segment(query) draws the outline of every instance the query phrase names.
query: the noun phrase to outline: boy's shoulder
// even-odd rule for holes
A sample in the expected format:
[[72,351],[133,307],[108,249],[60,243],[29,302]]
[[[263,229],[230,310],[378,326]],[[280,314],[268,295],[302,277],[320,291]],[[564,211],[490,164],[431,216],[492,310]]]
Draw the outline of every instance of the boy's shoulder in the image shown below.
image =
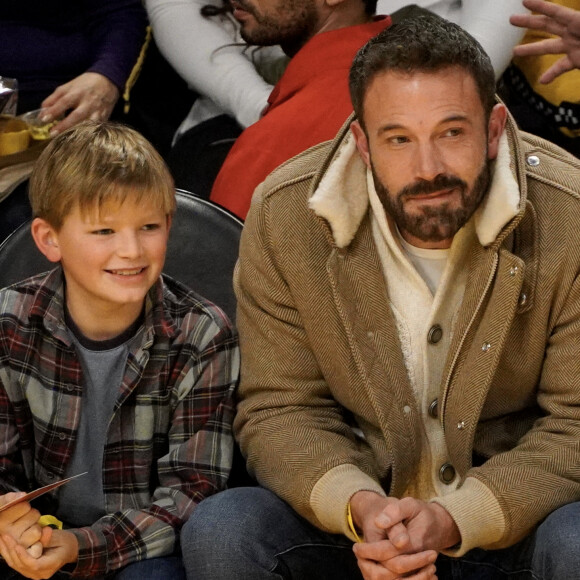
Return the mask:
[[29,278],[22,280],[0,290],[0,320],[16,319],[26,323],[34,312],[42,318],[53,300],[63,293],[63,287],[61,271],[58,267],[50,271],[38,274]]
[[161,287],[162,297],[165,314],[169,316],[177,326],[182,327],[184,324],[188,326],[204,324],[216,327],[220,330],[233,333],[232,323],[220,307],[203,297],[189,287],[171,277],[166,274],[161,275]]

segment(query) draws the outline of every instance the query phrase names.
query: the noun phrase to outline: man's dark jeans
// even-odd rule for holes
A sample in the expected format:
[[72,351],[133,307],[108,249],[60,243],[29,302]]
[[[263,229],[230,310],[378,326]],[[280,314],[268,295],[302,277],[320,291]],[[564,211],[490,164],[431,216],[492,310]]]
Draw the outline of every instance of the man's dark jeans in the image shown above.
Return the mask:
[[[261,487],[232,489],[206,499],[198,506],[182,531],[182,552],[188,580],[362,580],[350,542],[345,536],[324,533],[311,525],[275,495]],[[436,562],[438,579],[443,580],[576,580],[580,577],[580,503],[574,503],[563,507],[551,514],[533,534],[508,549],[491,551],[476,549],[457,559],[440,556]]]

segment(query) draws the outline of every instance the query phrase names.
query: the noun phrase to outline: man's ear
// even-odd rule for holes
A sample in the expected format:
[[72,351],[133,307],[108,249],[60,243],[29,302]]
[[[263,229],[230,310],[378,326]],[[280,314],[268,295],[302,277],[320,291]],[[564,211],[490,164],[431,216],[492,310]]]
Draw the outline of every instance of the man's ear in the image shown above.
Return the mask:
[[357,119],[351,123],[350,128],[353,135],[355,139],[356,144],[359,154],[366,165],[370,168],[370,154],[367,136]]
[[43,255],[51,262],[59,262],[61,258],[61,254],[58,242],[58,236],[56,230],[45,220],[41,218],[35,218],[31,225],[31,233],[36,245]]
[[497,157],[500,139],[504,131],[507,118],[507,108],[502,104],[497,103],[493,108],[491,112],[488,124],[488,159],[494,159]]

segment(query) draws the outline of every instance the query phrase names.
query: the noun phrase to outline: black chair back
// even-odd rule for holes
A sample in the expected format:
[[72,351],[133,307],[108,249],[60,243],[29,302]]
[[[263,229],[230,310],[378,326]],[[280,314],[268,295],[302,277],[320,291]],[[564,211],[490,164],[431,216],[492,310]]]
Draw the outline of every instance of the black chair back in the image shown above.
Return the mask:
[[[243,222],[232,214],[219,206],[184,190],[176,190],[177,207],[172,226],[165,263],[164,272],[188,286],[204,297],[221,307],[234,322],[236,305],[232,281],[234,267],[237,259],[239,243]],[[26,221],[0,244],[0,287],[4,287],[41,272],[46,271],[54,267],[38,250],[30,233],[30,221]]]

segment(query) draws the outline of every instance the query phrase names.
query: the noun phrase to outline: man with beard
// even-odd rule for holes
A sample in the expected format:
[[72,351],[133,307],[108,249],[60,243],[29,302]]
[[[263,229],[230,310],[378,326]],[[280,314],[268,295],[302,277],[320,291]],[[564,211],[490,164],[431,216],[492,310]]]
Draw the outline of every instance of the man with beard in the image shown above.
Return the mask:
[[352,111],[348,88],[348,70],[356,53],[360,47],[390,24],[390,17],[373,17],[377,0],[232,0],[233,15],[239,22],[243,39],[251,45],[268,46],[279,44],[291,60],[268,99],[268,105],[262,118],[242,132],[229,152],[213,185],[210,198],[245,219],[254,190],[277,166],[314,145],[333,138]]
[[495,101],[492,64],[480,45],[457,26],[435,17],[421,17],[396,24],[370,41],[356,56],[349,79],[356,118],[331,142],[313,148],[276,170],[258,189],[244,229],[236,278],[242,368],[235,430],[250,470],[262,487],[232,489],[202,502],[182,534],[185,557],[201,579],[429,579],[576,579],[580,565],[580,373],[580,190],[578,161],[551,143],[518,131],[503,105]]

